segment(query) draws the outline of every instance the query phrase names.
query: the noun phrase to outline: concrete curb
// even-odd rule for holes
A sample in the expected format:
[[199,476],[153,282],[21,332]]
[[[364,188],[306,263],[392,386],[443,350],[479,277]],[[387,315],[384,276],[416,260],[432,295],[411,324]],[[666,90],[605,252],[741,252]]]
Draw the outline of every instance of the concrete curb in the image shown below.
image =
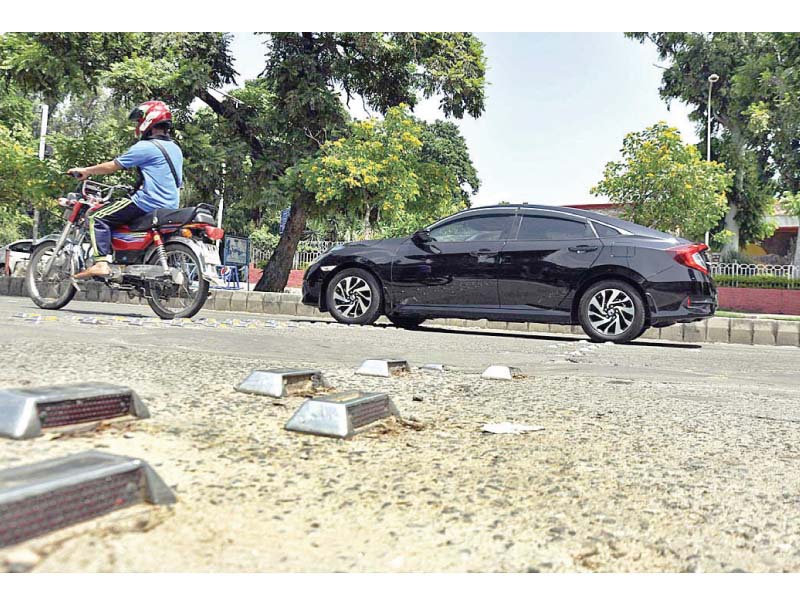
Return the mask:
[[[660,340],[687,343],[731,343],[735,344],[800,347],[800,321],[714,317],[700,322],[679,324],[659,329],[652,328],[646,331],[640,339],[647,340]],[[314,307],[303,305],[299,294],[213,290],[204,308],[211,310],[308,317],[315,318],[331,318],[327,313],[322,313]],[[533,323],[516,323],[499,321],[451,319],[431,319],[425,323],[436,326],[502,330],[521,332],[571,335],[584,335],[579,326]],[[86,291],[76,294],[75,300],[109,302],[138,305],[147,303],[137,298],[129,299],[126,294],[121,294],[98,282],[88,282]],[[20,296],[24,295],[23,277],[0,277],[0,295]]]

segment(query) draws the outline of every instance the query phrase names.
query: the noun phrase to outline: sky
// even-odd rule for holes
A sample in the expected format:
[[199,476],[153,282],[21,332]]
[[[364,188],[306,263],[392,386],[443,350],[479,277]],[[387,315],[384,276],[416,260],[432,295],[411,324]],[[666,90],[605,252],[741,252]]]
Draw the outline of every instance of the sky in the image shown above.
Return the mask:
[[[603,202],[603,198],[590,195],[589,189],[600,180],[605,163],[618,158],[624,135],[644,128],[662,120],[679,129],[685,142],[695,144],[698,140],[686,106],[674,100],[669,107],[658,95],[662,71],[654,46],[626,39],[621,33],[477,33],[485,45],[488,68],[485,111],[480,118],[457,119],[482,183],[480,190],[473,200],[475,206],[503,202],[561,205]],[[250,33],[236,33],[232,46],[236,67],[241,76],[239,82],[256,77],[264,67],[264,49],[260,39]],[[442,118],[436,99],[421,101],[414,112],[428,121]]]

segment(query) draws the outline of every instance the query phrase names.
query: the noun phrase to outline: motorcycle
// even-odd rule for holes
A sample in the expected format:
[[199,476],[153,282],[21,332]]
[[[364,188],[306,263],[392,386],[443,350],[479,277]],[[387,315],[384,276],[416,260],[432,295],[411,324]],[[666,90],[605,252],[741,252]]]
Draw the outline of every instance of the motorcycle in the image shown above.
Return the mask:
[[[210,285],[223,285],[215,270],[220,263],[216,241],[221,240],[225,232],[216,226],[212,214],[214,208],[206,203],[181,209],[157,209],[126,225],[112,230],[112,245],[114,256],[111,275],[106,278],[95,278],[114,290],[145,298],[153,311],[163,319],[186,318],[194,316],[203,306],[208,298]],[[40,307],[46,309],[60,309],[68,304],[80,288],[80,283],[72,277],[90,263],[89,227],[88,213],[111,201],[117,193],[131,194],[134,188],[124,185],[107,185],[85,179],[75,191],[57,201],[64,210],[65,227],[60,235],[49,235],[34,242],[25,281],[27,295]]]

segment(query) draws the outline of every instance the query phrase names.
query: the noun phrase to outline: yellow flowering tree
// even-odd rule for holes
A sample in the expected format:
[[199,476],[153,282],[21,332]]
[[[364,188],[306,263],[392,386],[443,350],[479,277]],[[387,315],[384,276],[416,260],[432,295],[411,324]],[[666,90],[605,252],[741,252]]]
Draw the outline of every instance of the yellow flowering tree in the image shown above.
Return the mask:
[[[317,215],[337,214],[363,223],[362,231],[366,236],[406,234],[438,218],[467,206],[469,195],[480,185],[471,166],[465,144],[460,136],[431,135],[431,126],[414,118],[404,104],[388,110],[384,119],[371,119],[351,122],[348,136],[322,144],[319,154],[296,165],[288,174],[289,178],[314,195]],[[436,144],[444,139],[452,154],[445,152]],[[466,175],[457,167],[468,163],[472,173]],[[453,155],[460,156],[460,161],[451,160]]]
[[701,240],[706,231],[715,228],[727,210],[726,192],[732,184],[733,172],[726,170],[725,164],[703,160],[696,147],[682,143],[678,130],[660,122],[644,130],[626,135],[621,152],[621,160],[607,163],[602,180],[590,190],[592,194],[605,197],[622,207],[622,218],[650,227],[671,232],[693,240]]

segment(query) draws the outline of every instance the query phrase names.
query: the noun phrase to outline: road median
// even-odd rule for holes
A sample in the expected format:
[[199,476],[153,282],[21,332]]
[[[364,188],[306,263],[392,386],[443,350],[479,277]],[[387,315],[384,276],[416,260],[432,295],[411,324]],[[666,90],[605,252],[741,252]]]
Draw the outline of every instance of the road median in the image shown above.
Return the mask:
[[[646,331],[641,339],[691,343],[729,343],[762,346],[789,346],[800,347],[800,321],[754,318],[739,318],[715,317],[705,321],[675,325]],[[299,294],[224,290],[213,290],[204,308],[211,310],[331,319],[329,315],[302,303]],[[511,323],[480,320],[472,321],[460,319],[433,319],[425,322],[431,326],[460,327],[483,329],[500,329],[516,332],[574,335],[583,336],[581,328],[574,326],[533,323]],[[146,301],[137,297],[130,298],[124,293],[117,292],[98,282],[87,282],[85,291],[78,292],[75,299],[81,301],[115,302],[121,304],[146,305]],[[23,277],[0,277],[0,295],[24,296]]]

